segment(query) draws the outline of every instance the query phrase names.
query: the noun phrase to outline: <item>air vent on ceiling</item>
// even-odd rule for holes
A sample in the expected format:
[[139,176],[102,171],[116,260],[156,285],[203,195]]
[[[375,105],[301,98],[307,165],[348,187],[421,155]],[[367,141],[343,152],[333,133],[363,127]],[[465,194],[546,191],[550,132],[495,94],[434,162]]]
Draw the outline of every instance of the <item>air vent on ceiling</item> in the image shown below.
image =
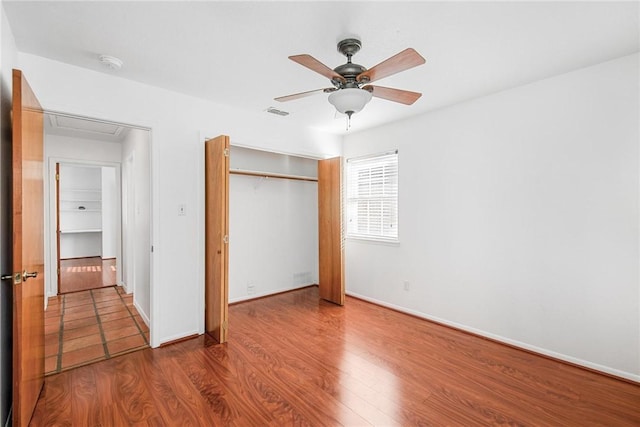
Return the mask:
[[103,122],[85,119],[81,119],[73,117],[49,115],[50,125],[54,128],[62,129],[66,130],[79,131],[97,134],[113,136],[116,137],[120,135],[124,129],[124,127],[117,124]]
[[266,112],[281,116],[287,116],[291,113],[281,110],[277,109],[273,107],[269,107],[266,111]]

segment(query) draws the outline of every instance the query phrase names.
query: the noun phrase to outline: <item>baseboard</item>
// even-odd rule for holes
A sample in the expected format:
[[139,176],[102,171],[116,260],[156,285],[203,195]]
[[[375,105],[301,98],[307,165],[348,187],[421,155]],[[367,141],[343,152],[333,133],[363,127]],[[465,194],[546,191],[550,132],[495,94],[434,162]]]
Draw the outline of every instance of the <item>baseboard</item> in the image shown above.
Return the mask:
[[137,302],[134,296],[134,299],[133,304],[138,313],[143,320],[147,327],[150,327],[150,320],[147,314],[142,310]]
[[202,334],[197,331],[191,331],[186,333],[173,335],[160,340],[158,347],[162,347],[174,343],[186,340]]
[[489,340],[521,350],[525,351],[579,368],[584,369],[615,378],[624,381],[636,384],[640,383],[640,375],[634,374],[566,355],[491,333],[436,317],[428,315],[418,311],[409,309],[352,292],[346,291],[347,295],[370,303],[384,307],[422,319],[426,320]]
[[104,261],[105,260],[114,260],[117,258],[115,257],[102,257],[100,258]]
[[101,256],[99,255],[96,255],[92,256],[86,256],[74,257],[70,257],[60,258],[60,261],[71,260],[85,259],[96,258],[101,258]]
[[290,292],[313,286],[319,286],[316,284],[305,284],[290,288],[283,288],[275,290],[268,291],[263,293],[250,295],[232,299],[230,299],[228,304],[231,305],[255,300],[273,296]]
[[159,347],[161,348],[189,340],[197,337],[201,335],[198,334],[194,334],[187,336],[174,340],[162,343]]

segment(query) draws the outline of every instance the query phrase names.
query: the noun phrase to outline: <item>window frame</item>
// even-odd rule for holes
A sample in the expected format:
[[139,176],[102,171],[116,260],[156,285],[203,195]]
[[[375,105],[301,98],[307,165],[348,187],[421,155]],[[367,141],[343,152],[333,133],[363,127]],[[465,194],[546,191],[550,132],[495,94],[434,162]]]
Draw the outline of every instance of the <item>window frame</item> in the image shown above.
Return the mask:
[[[355,157],[345,159],[345,188],[343,189],[344,199],[344,206],[345,238],[351,240],[357,240],[376,243],[396,245],[399,244],[400,233],[399,232],[399,153],[397,149]],[[391,222],[395,227],[395,236],[385,236],[383,226],[381,224],[381,231],[379,234],[363,233],[354,232],[349,221],[351,217],[352,202],[367,199],[364,197],[353,197],[352,191],[359,185],[357,183],[353,183],[354,173],[351,168],[354,164],[363,163],[370,163],[369,167],[375,167],[375,162],[384,162],[380,159],[390,156],[394,156],[393,165],[395,168],[395,194],[387,197],[396,197],[392,201],[392,205],[391,210],[395,209],[395,224]],[[381,213],[377,217],[380,223],[384,225],[384,208],[381,208]],[[382,202],[383,196],[376,197]],[[383,189],[386,184],[383,178]],[[367,181],[370,186],[371,181]]]

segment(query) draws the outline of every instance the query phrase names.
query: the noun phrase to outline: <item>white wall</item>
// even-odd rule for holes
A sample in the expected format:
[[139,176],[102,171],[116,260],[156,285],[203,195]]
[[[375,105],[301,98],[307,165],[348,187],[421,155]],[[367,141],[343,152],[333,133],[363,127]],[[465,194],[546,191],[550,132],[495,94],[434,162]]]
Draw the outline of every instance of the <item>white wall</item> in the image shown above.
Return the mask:
[[112,143],[90,139],[56,135],[45,132],[45,156],[71,160],[77,163],[85,162],[87,164],[95,164],[96,162],[117,163],[121,162],[122,152],[122,147],[120,143]]
[[[122,213],[127,216],[125,229],[125,244],[129,243],[130,251],[125,250],[125,269],[134,275],[129,275],[129,282],[125,284],[128,293],[134,292],[134,304],[139,313],[148,324],[150,319],[151,278],[150,274],[151,262],[151,194],[150,179],[151,175],[150,152],[150,134],[148,130],[132,129],[123,143],[122,160],[125,170],[124,177],[131,176],[131,180],[125,179],[123,185],[127,188],[126,192],[128,201],[126,211]],[[132,170],[130,172],[127,160],[131,156],[133,160]]]
[[[19,60],[45,109],[60,111],[152,128],[153,231],[154,247],[153,269],[151,345],[155,345],[204,331],[203,299],[204,293],[204,147],[204,135],[228,134],[233,143],[265,148],[273,151],[323,157],[330,157],[341,153],[340,138],[312,130],[296,127],[295,123],[261,111],[251,114],[192,97],[115,77],[108,74],[90,71],[32,55],[20,54]],[[187,206],[187,216],[178,216],[178,207],[181,203]]]
[[101,167],[102,213],[102,222],[101,226],[102,230],[102,246],[101,255],[103,259],[110,258],[116,258],[119,239],[118,218],[121,214],[119,208],[120,204],[118,199],[120,194],[117,185],[116,169],[113,167]]
[[[271,294],[318,283],[318,222],[317,183],[313,182],[237,175],[231,175],[229,190],[229,301],[234,302]],[[232,147],[230,158],[230,169],[238,169],[317,177],[317,161],[290,156]]]
[[[55,162],[79,165],[107,166],[116,168],[116,188],[120,189],[120,162],[122,155],[122,146],[118,143],[109,143],[95,140],[56,135],[45,133],[45,155],[47,179],[45,179],[44,193],[45,197],[45,267],[48,273],[45,277],[45,286],[48,297],[57,294],[56,254],[55,217]],[[120,216],[117,220],[116,271],[117,281],[121,282],[121,271]],[[118,204],[120,198],[118,193]]]
[[[399,245],[381,245],[352,240],[346,242],[346,279],[348,292],[547,354],[640,381],[639,196],[639,113],[638,58],[636,54],[439,110],[412,119],[345,137],[345,158],[399,148]],[[410,281],[410,291],[403,291],[403,280]]]
[[[10,221],[11,217],[11,128],[12,70],[17,62],[17,52],[13,35],[5,14],[4,6],[0,4],[0,274],[8,274],[12,273],[11,256],[12,234]],[[0,425],[9,425],[9,414],[11,406],[12,368],[12,285],[11,281],[0,281]]]

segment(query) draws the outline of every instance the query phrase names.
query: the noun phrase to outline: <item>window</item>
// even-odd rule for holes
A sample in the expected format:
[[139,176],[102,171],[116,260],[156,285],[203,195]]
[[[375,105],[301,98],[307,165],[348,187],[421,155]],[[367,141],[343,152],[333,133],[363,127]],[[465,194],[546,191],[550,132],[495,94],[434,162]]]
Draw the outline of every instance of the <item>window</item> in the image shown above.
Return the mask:
[[346,179],[347,189],[346,205],[347,217],[347,237],[396,242],[398,238],[398,155],[396,151],[347,160],[347,175]]

